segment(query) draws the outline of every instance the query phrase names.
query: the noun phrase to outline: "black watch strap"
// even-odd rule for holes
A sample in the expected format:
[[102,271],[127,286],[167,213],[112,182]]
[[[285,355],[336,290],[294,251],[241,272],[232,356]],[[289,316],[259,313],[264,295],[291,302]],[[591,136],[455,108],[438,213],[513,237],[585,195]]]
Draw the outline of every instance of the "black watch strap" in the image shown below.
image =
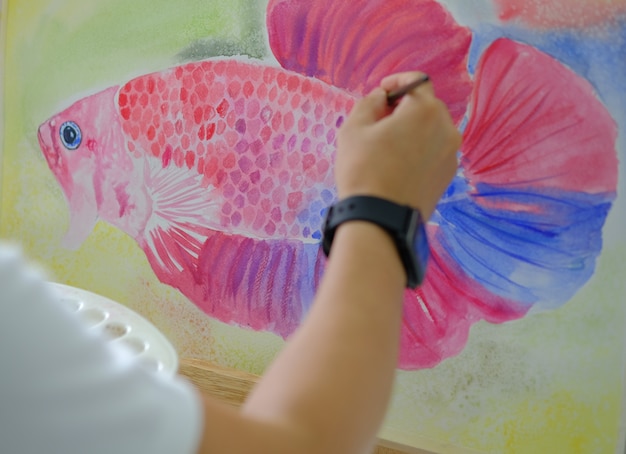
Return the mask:
[[390,232],[400,232],[404,230],[407,222],[407,217],[411,215],[412,210],[410,207],[396,204],[387,200],[376,197],[368,196],[353,196],[338,202],[328,208],[323,228],[324,235],[322,244],[324,253],[328,256],[329,255],[335,232],[338,226],[346,221],[357,220],[369,221],[378,225]]
[[324,221],[322,246],[325,254],[329,255],[337,227],[347,221],[358,220],[369,221],[385,229],[391,236],[396,246],[407,275],[407,287],[416,288],[424,279],[429,253],[429,249],[424,225],[419,211],[407,206],[399,205],[390,201],[376,197],[368,196],[353,196],[338,202],[329,208]]

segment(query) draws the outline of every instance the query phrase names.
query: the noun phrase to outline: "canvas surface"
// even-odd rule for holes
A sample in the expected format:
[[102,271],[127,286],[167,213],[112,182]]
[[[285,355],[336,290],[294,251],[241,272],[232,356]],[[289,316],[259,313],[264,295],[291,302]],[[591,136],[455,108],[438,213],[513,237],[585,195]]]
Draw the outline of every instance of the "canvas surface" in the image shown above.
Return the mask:
[[260,374],[306,314],[325,264],[319,250],[321,216],[334,197],[332,169],[336,132],[354,102],[388,72],[418,68],[428,72],[464,135],[458,174],[429,225],[432,255],[426,284],[416,293],[406,292],[401,361],[394,398],[381,436],[399,443],[442,452],[613,452],[622,444],[625,299],[626,207],[623,201],[626,97],[620,83],[626,79],[624,2],[551,2],[548,9],[541,2],[489,1],[372,0],[357,9],[352,2],[186,0],[182,2],[35,0],[28,7],[9,0],[4,10],[6,34],[0,236],[20,241],[31,256],[43,262],[59,281],[109,296],[146,316],[172,340],[181,356],[205,359]]

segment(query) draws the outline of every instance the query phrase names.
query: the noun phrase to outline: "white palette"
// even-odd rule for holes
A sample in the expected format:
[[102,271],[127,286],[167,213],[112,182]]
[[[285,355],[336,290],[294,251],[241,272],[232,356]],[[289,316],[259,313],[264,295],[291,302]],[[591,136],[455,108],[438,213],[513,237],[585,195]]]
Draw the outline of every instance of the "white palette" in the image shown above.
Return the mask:
[[100,295],[81,289],[57,283],[50,283],[61,296],[63,303],[78,315],[90,330],[98,330],[108,341],[125,347],[131,354],[135,355],[141,365],[157,373],[173,375],[178,371],[178,356],[173,346],[163,334],[153,325],[140,315],[123,305]]

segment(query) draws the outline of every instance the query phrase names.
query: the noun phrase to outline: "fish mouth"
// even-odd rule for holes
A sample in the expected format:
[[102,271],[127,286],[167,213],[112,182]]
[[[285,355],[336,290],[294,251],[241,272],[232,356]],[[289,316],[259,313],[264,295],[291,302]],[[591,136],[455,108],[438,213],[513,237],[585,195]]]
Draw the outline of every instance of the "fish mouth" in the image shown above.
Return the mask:
[[40,148],[49,168],[68,199],[71,193],[72,179],[64,159],[62,155],[55,146],[54,140],[52,135],[54,128],[50,121],[39,126],[37,133],[38,140]]
[[51,170],[54,172],[62,166],[61,154],[55,149],[52,137],[53,126],[48,123],[46,123],[39,126],[37,133],[38,141],[43,154]]

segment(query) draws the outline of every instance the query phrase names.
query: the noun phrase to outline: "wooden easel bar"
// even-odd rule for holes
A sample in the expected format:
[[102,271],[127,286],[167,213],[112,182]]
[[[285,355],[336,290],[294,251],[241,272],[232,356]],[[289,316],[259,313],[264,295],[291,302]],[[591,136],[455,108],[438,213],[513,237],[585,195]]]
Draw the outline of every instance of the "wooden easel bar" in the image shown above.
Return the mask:
[[[179,373],[187,378],[201,390],[206,393],[234,406],[241,405],[251,390],[258,381],[258,377],[252,374],[247,373],[219,366],[203,360],[193,359],[181,359],[179,369]],[[382,439],[373,454],[433,454],[433,453],[408,447],[399,449],[385,446],[386,442]]]

